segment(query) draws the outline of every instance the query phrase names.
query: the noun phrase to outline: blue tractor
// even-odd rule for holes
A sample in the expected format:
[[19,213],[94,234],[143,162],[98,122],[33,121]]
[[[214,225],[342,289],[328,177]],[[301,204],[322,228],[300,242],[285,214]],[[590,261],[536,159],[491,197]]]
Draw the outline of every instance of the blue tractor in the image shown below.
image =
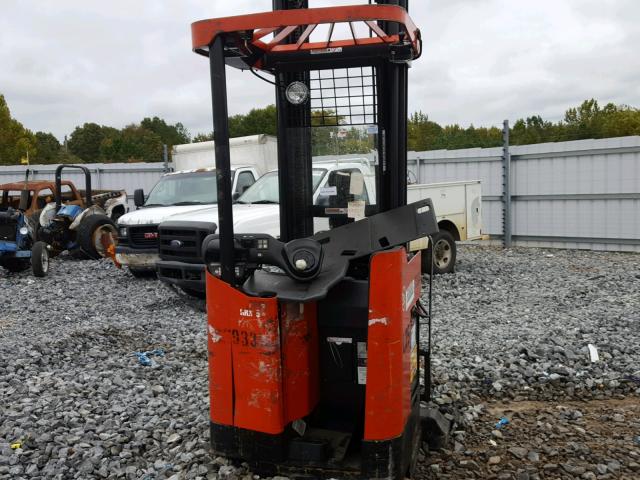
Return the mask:
[[0,266],[11,272],[17,272],[25,270],[31,266],[35,276],[43,277],[48,273],[49,265],[49,253],[46,243],[36,240],[36,226],[31,219],[24,214],[28,206],[29,190],[22,190],[20,199],[20,203],[17,209],[10,206],[0,208]]

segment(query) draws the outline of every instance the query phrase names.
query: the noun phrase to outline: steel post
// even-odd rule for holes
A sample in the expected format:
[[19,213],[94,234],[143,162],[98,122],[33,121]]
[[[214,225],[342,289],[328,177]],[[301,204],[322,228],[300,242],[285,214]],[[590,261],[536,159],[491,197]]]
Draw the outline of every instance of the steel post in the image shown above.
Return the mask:
[[224,54],[224,35],[218,35],[210,47],[209,53],[212,97],[213,124],[218,205],[218,233],[220,237],[220,249],[221,279],[231,285],[235,285],[235,261],[234,234],[232,212],[232,185],[230,159],[228,113],[226,79],[226,68]]
[[502,157],[503,165],[503,193],[502,197],[503,205],[503,244],[505,248],[512,248],[512,218],[511,207],[512,203],[511,192],[511,158],[509,148],[509,121],[504,119],[503,126],[503,153]]

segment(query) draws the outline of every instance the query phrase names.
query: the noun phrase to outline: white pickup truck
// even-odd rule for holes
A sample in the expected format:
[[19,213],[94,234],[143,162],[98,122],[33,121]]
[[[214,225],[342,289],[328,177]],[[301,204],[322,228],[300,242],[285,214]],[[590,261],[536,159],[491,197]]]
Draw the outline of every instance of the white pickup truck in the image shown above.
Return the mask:
[[[426,185],[409,185],[408,190],[408,202],[431,197],[434,204],[440,231],[434,238],[434,249],[428,249],[427,239],[417,240],[410,245],[411,250],[425,250],[422,263],[425,270],[431,259],[431,251],[435,251],[434,268],[436,273],[453,272],[456,255],[455,241],[477,239],[481,237],[481,186],[479,181],[469,181]],[[202,239],[217,229],[217,206],[174,216],[159,225],[159,251],[160,259],[157,263],[158,277],[164,282],[176,285],[192,296],[202,296],[204,292],[204,268],[201,252]],[[279,236],[279,192],[277,171],[271,171],[262,177],[238,198],[233,208],[234,220],[234,232],[239,233],[266,233],[275,237]],[[362,186],[352,190],[352,200],[363,206],[376,203],[376,195],[374,170],[366,160],[355,159],[342,161],[314,162],[313,167],[313,205],[330,207],[331,196],[336,195],[336,175],[356,177]],[[315,232],[329,229],[329,219],[316,217],[314,224]]]
[[[127,266],[134,276],[143,276],[155,274],[156,264],[158,260],[158,224],[177,215],[182,216],[201,210],[208,210],[217,203],[217,195],[216,172],[214,168],[203,168],[194,170],[188,170],[165,174],[153,188],[145,200],[143,190],[136,190],[134,194],[135,205],[139,208],[118,218],[118,244],[116,248],[116,260],[121,264]],[[262,172],[254,166],[235,166],[232,171],[232,185],[234,196],[238,197],[259,178]]]

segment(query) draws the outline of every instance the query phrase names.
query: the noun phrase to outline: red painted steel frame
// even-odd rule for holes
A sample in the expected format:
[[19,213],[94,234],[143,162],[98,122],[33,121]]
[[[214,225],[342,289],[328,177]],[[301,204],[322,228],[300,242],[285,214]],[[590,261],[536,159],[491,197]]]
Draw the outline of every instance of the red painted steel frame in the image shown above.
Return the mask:
[[[398,43],[399,35],[389,35],[380,28],[376,22],[381,21],[399,23],[413,46],[415,58],[420,55],[420,32],[403,7],[388,5],[357,5],[353,6],[284,10],[196,21],[192,25],[192,46],[194,51],[201,51],[209,46],[218,35],[226,33],[243,32],[250,32],[252,36],[248,41],[253,46],[265,52],[282,52],[356,46],[365,45]],[[349,23],[353,38],[345,40],[309,43],[305,42],[318,24]],[[376,36],[372,37],[356,38],[352,22],[365,22]],[[298,27],[305,27],[300,41],[292,44],[282,44],[286,37]],[[261,38],[280,30],[270,42],[264,43]]]
[[280,434],[291,421],[307,416],[318,403],[318,340],[316,316],[316,304],[279,303],[276,298],[249,297],[207,272],[206,278],[207,298],[225,299],[221,301],[208,302],[208,336],[210,403],[211,422],[271,434]]
[[415,320],[412,316],[412,310],[420,296],[421,286],[421,257],[418,253],[408,263],[405,248],[400,248],[385,252],[374,254],[371,261],[367,366],[364,440],[381,441],[398,437],[402,434],[411,411],[411,387],[417,367],[417,345],[414,339],[414,330]]

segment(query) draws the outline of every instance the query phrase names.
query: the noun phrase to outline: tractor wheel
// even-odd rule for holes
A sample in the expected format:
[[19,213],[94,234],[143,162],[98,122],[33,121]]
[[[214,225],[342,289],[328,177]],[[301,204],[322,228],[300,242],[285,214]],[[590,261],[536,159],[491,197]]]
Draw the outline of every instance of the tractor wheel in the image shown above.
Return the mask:
[[21,258],[11,258],[3,260],[0,265],[10,272],[14,273],[23,271],[29,268],[29,261]]
[[[433,270],[434,274],[438,274],[453,273],[456,259],[456,245],[453,236],[447,230],[441,230],[432,236],[433,241],[429,248],[423,251],[422,260],[422,272],[426,274],[430,274],[431,263],[433,260]],[[431,254],[435,251],[435,255]]]
[[117,237],[117,231],[115,223],[107,216],[102,214],[93,214],[83,219],[78,229],[77,235],[78,243],[83,251],[92,259],[100,259],[106,255],[105,248],[105,243],[113,242]]
[[32,248],[31,264],[34,276],[39,277],[43,277],[48,274],[49,266],[49,254],[46,243],[41,241],[37,241]]

